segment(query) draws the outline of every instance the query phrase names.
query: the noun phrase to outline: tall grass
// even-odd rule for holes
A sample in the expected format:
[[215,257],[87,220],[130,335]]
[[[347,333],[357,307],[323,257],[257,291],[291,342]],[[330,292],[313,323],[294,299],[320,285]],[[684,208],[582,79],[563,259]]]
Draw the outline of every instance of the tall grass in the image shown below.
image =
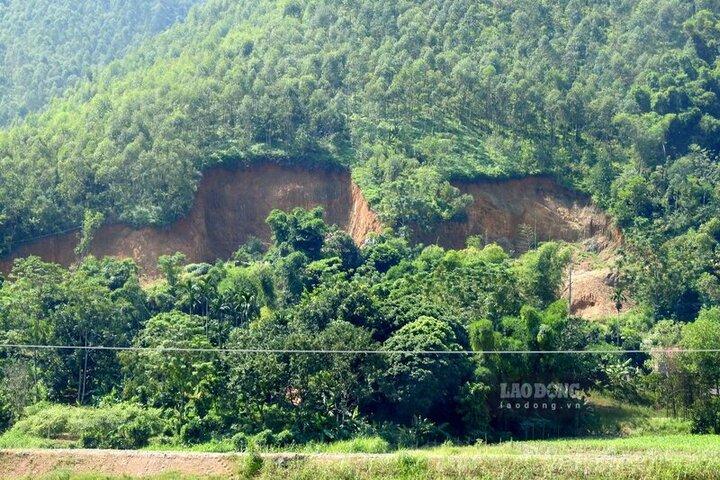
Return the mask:
[[306,445],[303,449],[304,452],[313,453],[311,452],[324,453],[354,453],[377,454],[387,453],[391,451],[391,447],[388,441],[380,437],[374,436],[372,437],[357,437],[350,440],[339,441],[327,444],[312,444]]

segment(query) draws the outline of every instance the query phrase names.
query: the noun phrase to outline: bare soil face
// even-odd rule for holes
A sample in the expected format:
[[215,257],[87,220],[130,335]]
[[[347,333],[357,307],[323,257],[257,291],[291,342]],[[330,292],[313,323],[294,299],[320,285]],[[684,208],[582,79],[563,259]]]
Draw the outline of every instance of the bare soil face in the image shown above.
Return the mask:
[[[631,299],[622,299],[619,305],[613,300],[616,278],[614,272],[608,267],[594,268],[585,263],[574,266],[572,281],[571,305],[570,309],[573,314],[588,319],[605,319],[626,312],[636,305]],[[563,294],[566,298],[570,295],[569,286],[569,278],[567,278],[564,287]]]
[[612,225],[611,219],[591,202],[588,197],[564,187],[549,177],[537,176],[518,179],[498,180],[484,180],[460,183],[456,185],[463,193],[469,194],[475,199],[468,209],[466,218],[442,223],[429,231],[419,234],[417,238],[425,243],[436,243],[447,248],[463,248],[468,236],[478,236],[486,243],[497,243],[510,252],[521,253],[538,243],[551,240],[560,240],[569,242],[592,241],[592,248],[599,251],[607,248],[619,239],[619,233]]
[[[380,231],[381,225],[357,186],[352,181],[348,172],[264,164],[237,170],[213,169],[205,174],[199,185],[194,204],[188,215],[165,228],[148,227],[137,229],[122,224],[108,225],[98,230],[88,252],[97,257],[110,256],[134,259],[145,275],[152,276],[156,273],[156,264],[159,256],[179,252],[186,254],[188,262],[213,262],[217,259],[226,259],[253,235],[266,241],[270,239],[270,230],[264,221],[273,209],[289,210],[296,207],[310,208],[320,206],[324,208],[326,222],[336,224],[350,233],[356,242],[362,243],[369,233]],[[0,262],[0,271],[8,272],[14,259],[36,254],[45,260],[68,266],[80,260],[73,251],[78,242],[78,233],[71,233],[42,239],[18,248]]]
[[[213,262],[217,259],[226,259],[252,236],[270,241],[270,230],[264,221],[273,209],[324,207],[326,221],[344,228],[359,245],[372,233],[382,231],[382,224],[347,171],[261,164],[246,168],[231,170],[219,168],[206,172],[199,185],[194,204],[187,216],[164,228],[149,227],[137,229],[121,224],[107,225],[96,233],[89,252],[96,257],[109,256],[134,259],[147,279],[157,275],[158,256],[180,252],[185,253],[188,262]],[[539,176],[505,180],[482,180],[457,184],[460,190],[471,195],[474,200],[465,217],[456,221],[445,222],[417,235],[416,240],[449,248],[463,248],[469,235],[478,235],[486,243],[496,242],[516,255],[543,241],[556,240],[583,242],[587,250],[599,252],[612,251],[621,238],[610,219],[585,196],[561,186],[551,178]],[[610,299],[613,287],[606,280],[608,272],[579,271],[574,282],[578,295],[572,306],[573,313],[591,318],[614,312],[614,303]],[[78,233],[47,237],[19,247],[0,261],[0,272],[8,273],[15,258],[37,255],[45,260],[68,266],[80,260],[73,251],[78,242]]]

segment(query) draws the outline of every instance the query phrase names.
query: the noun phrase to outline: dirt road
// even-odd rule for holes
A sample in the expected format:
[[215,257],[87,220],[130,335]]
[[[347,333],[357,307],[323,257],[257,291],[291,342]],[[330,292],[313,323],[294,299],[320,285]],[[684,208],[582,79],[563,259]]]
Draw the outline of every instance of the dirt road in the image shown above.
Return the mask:
[[[237,475],[242,454],[226,453],[160,452],[134,450],[70,449],[12,449],[0,451],[0,479],[34,478],[63,470],[75,474],[88,474],[136,477],[143,477],[159,475],[167,473],[179,473],[190,476],[232,478]],[[279,466],[287,466],[295,460],[310,459],[321,462],[346,461],[356,459],[380,459],[393,456],[389,454],[327,454],[263,453],[262,457]]]
[[134,477],[156,475],[169,472],[180,472],[187,475],[229,477],[237,472],[237,456],[232,454],[223,454],[176,452],[122,451],[114,450],[82,450],[66,449],[46,450],[31,449],[27,450],[8,450],[0,451],[0,479],[34,478],[53,472],[65,470],[75,473],[90,473],[121,476],[125,475]]

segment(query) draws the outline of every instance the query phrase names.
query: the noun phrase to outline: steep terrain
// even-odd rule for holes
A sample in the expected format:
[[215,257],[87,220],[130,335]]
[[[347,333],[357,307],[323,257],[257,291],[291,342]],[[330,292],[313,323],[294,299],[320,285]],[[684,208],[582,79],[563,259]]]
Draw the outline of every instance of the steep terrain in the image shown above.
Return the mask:
[[[646,187],[659,201],[623,202],[623,184],[651,181],[650,171],[700,149],[712,155],[719,150],[717,0],[601,2],[430,0],[394,2],[312,0],[235,2],[208,0],[197,5],[183,20],[96,72],[39,116],[0,133],[0,248],[79,223],[88,209],[138,225],[164,225],[188,212],[196,186],[193,172],[241,158],[248,163],[272,157],[296,160],[324,155],[331,161],[357,160],[354,176],[369,196],[387,199],[380,212],[395,225],[453,216],[458,205],[446,187],[447,179],[520,176],[546,172],[588,189],[622,212],[627,226],[635,216],[656,217],[669,197],[659,188]],[[713,178],[698,161],[672,172],[679,182],[690,168],[702,178]],[[713,216],[715,208],[680,223],[672,219],[680,232]],[[19,46],[43,45],[38,34],[26,36],[8,29]],[[19,85],[55,76],[41,69],[29,76],[21,68]],[[83,40],[93,37],[59,23],[60,33]],[[11,1],[35,13],[33,6],[58,0]],[[173,22],[150,12],[140,18],[165,25]],[[171,6],[167,0],[134,0],[144,5]],[[103,2],[62,2],[91,8]],[[369,165],[374,174],[358,175],[358,170]],[[39,29],[53,37],[41,18]],[[674,202],[666,206],[671,215],[677,210]],[[128,15],[137,15],[138,9],[126,8]]]
[[[34,108],[37,92],[56,97],[44,111],[0,131],[0,252],[6,253],[23,240],[62,231],[99,215],[134,225],[159,227],[189,215],[200,172],[241,160],[247,165],[272,159],[282,162],[353,165],[352,176],[383,220],[395,227],[430,224],[460,215],[466,204],[448,182],[547,174],[600,200],[634,244],[624,268],[658,274],[629,275],[628,291],[652,308],[657,318],[694,319],[702,306],[720,305],[720,270],[716,263],[720,242],[714,223],[720,215],[720,0],[640,0],[596,2],[519,0],[512,2],[457,0],[378,1],[284,0],[241,1],[205,0],[175,14],[170,0],[133,0],[151,9],[127,8],[128,3],[58,0],[0,1],[11,8],[0,53],[17,74],[17,96]],[[462,244],[466,233],[479,233],[516,251],[558,233],[580,239],[589,223],[561,220],[557,231],[542,231],[553,218],[517,213],[480,217],[426,234],[426,239]],[[117,36],[138,16],[155,35]],[[11,84],[0,79],[0,109],[22,109],[1,92]],[[43,90],[68,74],[74,87]],[[117,7],[105,23],[96,12],[107,3]],[[42,9],[45,4],[79,8],[65,11]],[[89,29],[78,29],[66,18],[78,19]]]
[[468,236],[480,236],[484,243],[497,243],[513,253],[522,253],[542,241],[557,240],[572,242],[591,240],[595,244],[587,246],[592,250],[602,250],[619,237],[609,217],[591,203],[587,197],[562,186],[549,177],[539,176],[518,179],[500,180],[483,180],[456,184],[461,191],[472,196],[474,200],[462,220],[442,223],[431,230],[418,235],[418,239],[425,243],[436,243],[448,248],[463,248]]
[[[336,224],[347,230],[360,244],[370,232],[379,231],[380,223],[367,204],[359,189],[352,182],[348,172],[340,170],[311,169],[264,164],[238,170],[214,169],[206,173],[200,184],[193,207],[188,215],[166,228],[151,228],[134,229],[126,225],[118,224],[105,226],[95,235],[89,253],[99,257],[104,256],[129,257],[134,259],[146,274],[153,274],[158,256],[178,252],[184,253],[190,262],[213,261],[218,258],[227,258],[252,235],[267,240],[271,234],[265,220],[272,209],[308,208],[320,205],[324,208],[326,222]],[[36,254],[49,261],[67,265],[79,260],[73,251],[78,240],[76,232],[41,239],[21,246],[0,263],[0,270],[8,271],[14,258]]]
[[64,94],[66,90],[84,81],[91,80],[98,69],[115,59],[121,58],[130,51],[185,18],[189,10],[199,0],[129,0],[121,1],[43,0],[0,0],[0,125],[4,126],[46,107],[49,101]]
[[[356,242],[362,243],[370,233],[380,231],[381,223],[345,170],[312,169],[264,164],[235,170],[213,169],[206,173],[200,184],[193,207],[188,215],[166,228],[149,227],[137,229],[121,224],[104,226],[96,235],[88,252],[96,256],[130,257],[136,260],[145,274],[153,275],[158,256],[182,251],[190,262],[213,261],[219,258],[226,258],[252,235],[269,241],[270,231],[264,221],[272,209],[323,206],[327,223],[338,225],[350,233]],[[586,197],[566,189],[548,177],[529,177],[524,179],[484,180],[459,185],[462,191],[473,195],[474,201],[463,220],[441,224],[429,232],[419,234],[417,240],[450,248],[463,248],[468,236],[480,235],[486,243],[495,242],[515,253],[525,251],[535,243],[548,240],[587,241],[589,250],[602,250],[617,238],[608,217],[590,203]],[[20,246],[0,262],[0,270],[6,272],[11,268],[13,259],[37,254],[46,260],[68,265],[78,260],[74,250],[79,234],[74,232],[42,239]]]

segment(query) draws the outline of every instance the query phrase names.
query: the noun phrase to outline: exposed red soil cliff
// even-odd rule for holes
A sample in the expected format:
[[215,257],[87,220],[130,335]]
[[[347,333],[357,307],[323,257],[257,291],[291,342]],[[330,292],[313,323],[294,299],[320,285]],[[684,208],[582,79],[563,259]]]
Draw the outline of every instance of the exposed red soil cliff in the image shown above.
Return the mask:
[[[88,253],[98,256],[133,257],[145,274],[152,274],[155,270],[157,259],[160,255],[182,252],[186,255],[189,262],[211,262],[219,258],[227,258],[252,235],[268,241],[271,232],[264,221],[272,209],[324,207],[326,221],[346,229],[358,243],[362,243],[369,233],[379,231],[381,226],[359,189],[352,181],[348,172],[265,164],[237,170],[215,169],[207,171],[199,185],[194,204],[188,215],[165,228],[149,227],[138,229],[119,224],[104,226],[96,234]],[[48,261],[69,265],[79,260],[73,251],[78,240],[76,232],[47,238],[19,247],[0,262],[0,270],[6,272],[10,269],[14,258],[37,255]]]
[[515,253],[521,253],[536,243],[552,240],[574,242],[586,240],[597,243],[592,249],[603,249],[620,237],[613,225],[610,218],[590,202],[589,198],[562,186],[549,177],[527,177],[520,179],[475,181],[455,184],[462,192],[472,195],[474,201],[467,211],[467,217],[459,221],[446,222],[418,235],[418,240],[428,243],[435,243],[448,248],[463,248],[468,236],[479,235],[485,243],[497,243]]
[[621,299],[619,312],[614,300],[615,284],[617,280],[612,269],[607,267],[598,268],[581,261],[580,265],[575,265],[572,277],[572,292],[569,292],[570,277],[566,278],[563,287],[562,296],[566,298],[571,294],[572,299],[570,310],[573,314],[588,319],[608,319],[621,313],[625,313],[636,305],[632,299]]
[[[208,171],[200,182],[193,207],[188,215],[166,228],[132,228],[126,225],[108,225],[97,231],[89,252],[96,256],[130,257],[136,261],[145,275],[153,276],[159,255],[184,252],[189,262],[210,262],[228,257],[252,235],[268,241],[271,233],[264,221],[272,209],[324,206],[326,222],[338,225],[350,233],[356,242],[362,243],[370,233],[380,231],[383,226],[347,172],[265,164],[237,170],[217,169]],[[472,195],[474,200],[464,221],[447,222],[417,237],[425,243],[435,243],[448,248],[463,248],[468,235],[481,235],[486,243],[496,242],[516,253],[522,252],[534,242],[550,240],[584,241],[590,250],[603,250],[619,238],[608,217],[583,196],[563,187],[547,177],[530,177],[525,179],[488,180],[459,184],[461,190]],[[0,271],[8,272],[14,259],[36,254],[48,261],[69,265],[77,261],[74,248],[78,240],[76,232],[42,239],[18,248],[0,262]],[[609,303],[610,288],[604,284],[600,292],[597,281],[583,289],[583,275],[576,280],[577,300],[582,304],[581,291],[591,290],[597,293],[588,304],[573,305],[573,311],[581,315],[583,311],[609,313],[614,307]],[[585,280],[597,280],[592,275]]]

